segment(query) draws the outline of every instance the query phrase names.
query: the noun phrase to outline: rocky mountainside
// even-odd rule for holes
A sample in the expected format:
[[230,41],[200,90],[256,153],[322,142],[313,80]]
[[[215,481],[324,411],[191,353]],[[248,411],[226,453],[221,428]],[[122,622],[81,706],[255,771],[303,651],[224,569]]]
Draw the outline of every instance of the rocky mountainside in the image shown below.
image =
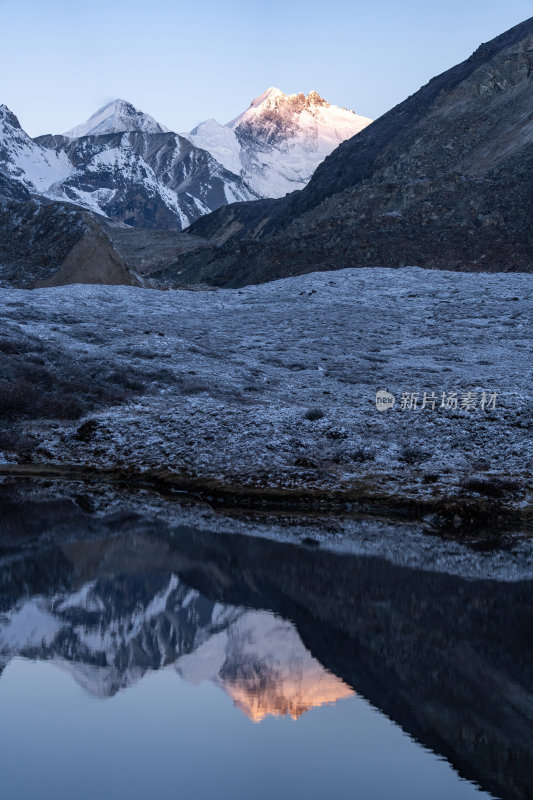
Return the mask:
[[222,125],[215,120],[207,120],[186,135],[194,144],[207,150],[230,171],[241,176],[260,197],[280,197],[306,185],[319,163],[343,141],[350,138],[370,124],[371,120],[346,109],[331,105],[313,90],[306,97],[303,93],[287,95],[278,89],[271,87],[252,101],[248,109],[226,125]]
[[172,133],[148,133],[141,131],[124,131],[115,133],[85,136],[77,139],[49,135],[37,138],[36,142],[49,152],[65,156],[73,168],[61,183],[61,193],[68,201],[82,204],[114,220],[142,228],[180,230],[202,215],[230,202],[253,199],[258,196],[250,190],[241,178],[229,172],[206,151],[194,146],[187,139]]
[[179,280],[206,281],[221,285],[237,286],[314,270],[366,265],[397,266],[408,263],[424,267],[469,270],[532,270],[533,259],[533,17],[480,47],[471,57],[436,78],[350,140],[341,144],[318,168],[306,188],[281,199],[233,205],[194,223],[190,232],[210,239],[217,247],[182,259]]
[[[189,214],[197,216],[200,201],[188,192],[179,195],[163,183],[176,188],[181,175],[185,183],[195,173],[198,192],[205,190],[206,202],[214,201],[218,191],[223,202],[230,185],[213,177],[217,170],[222,176],[226,173],[210,156],[174,134],[117,133],[71,140],[64,137],[44,137],[47,147],[30,139],[20,126],[17,118],[3,105],[0,109],[0,285],[24,288],[77,282],[139,285],[135,264],[142,273],[158,258],[171,265],[176,254],[204,244],[202,240],[184,236],[177,230],[163,231],[135,230],[121,223],[124,214],[129,222],[140,222],[147,228],[154,224],[176,228],[176,213],[186,223]],[[151,161],[162,176],[159,183],[146,161]],[[150,136],[154,150],[145,152]],[[134,152],[135,144],[145,157]],[[120,248],[111,241],[120,239]],[[108,217],[118,217],[114,224]]]
[[31,195],[22,182],[0,173],[0,287],[28,288],[73,283],[96,283],[140,285],[136,272],[129,267],[116,249],[107,231],[102,227],[102,220],[79,207]]
[[[44,202],[37,198],[5,195],[10,186],[0,177],[0,287],[30,288],[63,285],[73,283],[97,283],[139,286],[141,282],[135,271],[130,268],[113,244],[98,218],[82,209],[59,202]],[[20,185],[12,181],[13,190]]]
[[[23,131],[15,115],[5,106],[0,106],[0,174],[18,181],[31,193],[75,204],[114,220],[146,228],[181,230],[200,216],[229,202],[257,198],[239,176],[231,174],[206,151],[196,147],[186,139],[170,132],[156,131],[139,111],[129,116],[114,114],[97,125],[98,133],[78,138],[46,135],[33,140]],[[121,126],[129,125],[133,130],[120,130]],[[108,127],[110,132],[102,133]]]

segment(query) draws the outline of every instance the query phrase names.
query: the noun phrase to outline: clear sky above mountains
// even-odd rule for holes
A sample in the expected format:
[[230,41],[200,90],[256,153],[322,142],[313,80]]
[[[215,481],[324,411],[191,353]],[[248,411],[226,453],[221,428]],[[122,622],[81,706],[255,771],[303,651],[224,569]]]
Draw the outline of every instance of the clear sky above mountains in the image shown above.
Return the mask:
[[413,92],[432,77],[467,57],[477,46],[533,14],[533,0],[435,0],[380,0],[355,0],[246,2],[242,0],[209,1],[135,0],[94,0],[78,3],[71,0],[0,0],[2,36],[0,51],[0,100],[17,114],[23,127],[32,135],[61,132],[89,117],[96,109],[115,97],[125,98],[173,130],[186,131],[209,116],[226,123],[247,107],[252,99],[273,84],[287,93],[314,89],[331,102],[375,118]]

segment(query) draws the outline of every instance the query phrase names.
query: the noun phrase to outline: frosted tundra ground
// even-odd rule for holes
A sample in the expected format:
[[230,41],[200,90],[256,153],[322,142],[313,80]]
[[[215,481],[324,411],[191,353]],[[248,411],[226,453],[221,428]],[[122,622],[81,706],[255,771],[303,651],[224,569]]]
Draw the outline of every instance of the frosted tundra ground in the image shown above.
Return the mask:
[[[105,374],[122,375],[129,390],[117,405],[97,408],[76,420],[37,419],[27,424],[34,444],[33,461],[169,471],[238,485],[338,489],[366,481],[374,490],[409,497],[461,494],[469,480],[506,480],[514,504],[525,504],[524,488],[532,471],[527,429],[531,422],[529,355],[531,351],[528,293],[528,275],[479,275],[404,269],[358,269],[308,275],[239,290],[167,291],[80,285],[38,290],[1,290],[3,338],[15,341],[27,360],[36,348],[42,364],[63,354],[91,386]],[[476,409],[440,408],[442,392],[471,393],[476,399]],[[390,411],[378,412],[374,396],[380,388],[395,394],[396,404]],[[402,393],[419,393],[417,408],[402,408]],[[480,408],[482,393],[496,394],[495,408]],[[424,393],[436,393],[436,408],[421,408]],[[3,454],[4,461],[17,460],[8,447]],[[93,421],[81,436],[80,423]]]

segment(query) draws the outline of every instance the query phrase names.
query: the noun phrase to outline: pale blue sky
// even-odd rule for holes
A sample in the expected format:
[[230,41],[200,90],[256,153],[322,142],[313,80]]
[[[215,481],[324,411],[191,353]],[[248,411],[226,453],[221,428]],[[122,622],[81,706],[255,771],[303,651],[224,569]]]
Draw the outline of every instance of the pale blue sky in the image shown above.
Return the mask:
[[209,116],[226,123],[247,107],[252,99],[273,84],[287,93],[315,89],[331,102],[376,118],[436,75],[467,57],[478,45],[533,14],[533,0],[346,0],[246,2],[239,0],[173,2],[169,0],[0,0],[1,39],[0,56],[0,101],[10,106],[30,135],[62,131],[86,119],[97,108],[117,96],[128,100],[172,129],[183,132]]

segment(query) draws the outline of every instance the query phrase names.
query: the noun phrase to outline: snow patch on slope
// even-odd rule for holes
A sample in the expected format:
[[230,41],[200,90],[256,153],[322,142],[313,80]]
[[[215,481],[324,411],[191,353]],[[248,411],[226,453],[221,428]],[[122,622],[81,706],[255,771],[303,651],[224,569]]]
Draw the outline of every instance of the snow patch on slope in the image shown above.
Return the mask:
[[210,152],[212,156],[228,170],[239,175],[243,169],[240,157],[241,151],[241,146],[236,134],[230,127],[220,124],[213,118],[200,123],[189,133],[182,134],[197,146]]

